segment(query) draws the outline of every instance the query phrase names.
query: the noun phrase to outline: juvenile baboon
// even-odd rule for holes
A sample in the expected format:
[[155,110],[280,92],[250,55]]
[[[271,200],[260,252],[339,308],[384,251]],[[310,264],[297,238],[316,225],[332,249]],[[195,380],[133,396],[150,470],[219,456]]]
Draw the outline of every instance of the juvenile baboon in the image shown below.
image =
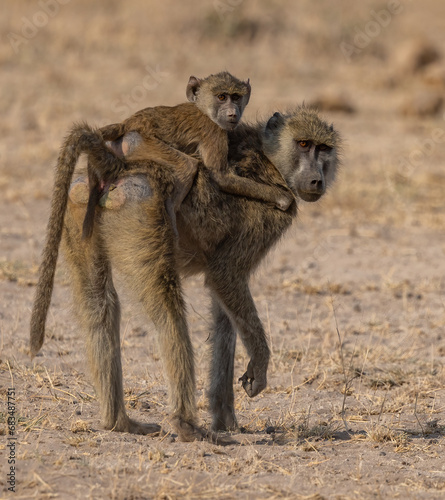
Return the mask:
[[[171,203],[172,221],[175,227],[174,214],[190,190],[198,168],[198,161],[192,159],[189,155],[198,154],[204,165],[210,170],[220,188],[225,192],[249,197],[272,203],[282,210],[287,210],[294,198],[288,189],[265,185],[250,179],[237,176],[227,165],[228,143],[227,132],[235,129],[249,100],[251,89],[249,81],[243,82],[226,71],[201,79],[191,76],[187,85],[186,94],[189,101],[173,107],[161,106],[140,110],[123,122],[103,127],[100,130],[105,141],[116,141],[112,144],[116,154],[125,154],[118,140],[127,132],[133,131],[139,132],[152,152],[147,159],[159,163],[159,161],[176,166],[178,180]],[[100,185],[101,179],[90,179],[90,201],[84,223],[84,237],[91,237],[94,221],[94,208],[102,192]]]
[[[140,424],[129,419],[124,407],[119,332],[119,301],[111,276],[111,268],[119,271],[156,326],[169,389],[173,426],[182,441],[206,438],[215,439],[213,434],[207,435],[196,423],[195,385],[193,352],[186,322],[180,277],[202,272],[212,297],[213,327],[211,334],[212,358],[208,391],[213,418],[212,431],[236,428],[233,385],[236,336],[238,332],[250,358],[247,369],[240,380],[248,395],[253,397],[266,387],[268,362],[270,353],[265,333],[249,290],[249,276],[270,249],[290,226],[297,212],[296,201],[284,212],[253,199],[227,194],[219,190],[208,169],[200,168],[189,195],[183,202],[178,213],[178,249],[174,251],[172,226],[166,223],[168,215],[157,191],[158,180],[151,177],[159,169],[154,164],[147,174],[149,195],[129,197],[119,210],[104,210],[91,240],[81,240],[85,205],[68,202],[63,244],[74,287],[74,304],[87,335],[88,353],[105,426],[118,431],[147,433],[159,430],[158,426]],[[337,152],[340,142],[337,132],[312,110],[302,107],[286,115],[276,113],[268,122],[253,126],[243,125],[230,134],[229,154],[230,166],[237,175],[273,186],[288,186],[298,197],[311,201],[318,199],[333,180],[338,162]],[[136,179],[129,174],[109,196],[126,187],[130,192]],[[41,344],[31,337],[32,350],[35,355]]]

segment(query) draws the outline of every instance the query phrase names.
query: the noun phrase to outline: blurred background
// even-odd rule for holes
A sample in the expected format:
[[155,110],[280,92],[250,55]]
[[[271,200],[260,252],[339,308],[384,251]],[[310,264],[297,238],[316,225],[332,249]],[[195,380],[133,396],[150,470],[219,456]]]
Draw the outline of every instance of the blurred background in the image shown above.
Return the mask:
[[160,104],[173,105],[185,100],[185,87],[190,75],[201,77],[226,69],[240,78],[251,78],[253,93],[245,118],[266,118],[277,110],[285,110],[303,101],[317,105],[328,119],[336,124],[345,138],[343,175],[334,192],[325,202],[338,210],[354,210],[354,219],[362,212],[366,218],[385,217],[411,223],[413,218],[427,216],[430,224],[442,224],[443,214],[442,193],[443,183],[445,59],[445,4],[439,0],[412,1],[404,0],[348,2],[274,0],[198,0],[191,4],[171,0],[155,1],[20,0],[4,6],[0,22],[1,111],[0,172],[1,202],[48,199],[53,165],[64,134],[74,121],[84,119],[97,126],[119,121],[141,108]]

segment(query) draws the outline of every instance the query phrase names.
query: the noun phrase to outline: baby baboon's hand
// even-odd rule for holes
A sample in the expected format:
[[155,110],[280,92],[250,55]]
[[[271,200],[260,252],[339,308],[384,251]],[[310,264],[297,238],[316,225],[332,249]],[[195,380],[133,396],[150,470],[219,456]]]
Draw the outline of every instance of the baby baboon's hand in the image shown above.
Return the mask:
[[282,192],[276,203],[276,207],[281,210],[285,211],[289,208],[291,204],[294,199],[294,196],[289,192]]
[[260,393],[267,385],[267,364],[264,366],[255,366],[251,359],[248,365],[247,370],[243,376],[238,379],[242,384],[242,386],[246,392],[250,397],[254,397]]

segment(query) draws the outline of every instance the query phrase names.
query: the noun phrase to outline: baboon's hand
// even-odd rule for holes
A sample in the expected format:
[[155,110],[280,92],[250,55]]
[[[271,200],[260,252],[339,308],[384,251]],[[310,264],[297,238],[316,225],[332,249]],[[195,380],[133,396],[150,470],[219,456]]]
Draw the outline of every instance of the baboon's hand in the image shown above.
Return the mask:
[[255,367],[251,360],[248,365],[247,370],[243,376],[238,379],[242,384],[242,386],[246,392],[250,397],[254,397],[260,393],[267,385],[267,376],[266,374],[267,366]]
[[281,210],[285,211],[289,208],[291,204],[294,199],[293,195],[289,192],[290,193],[283,192],[283,193],[276,203],[276,207]]

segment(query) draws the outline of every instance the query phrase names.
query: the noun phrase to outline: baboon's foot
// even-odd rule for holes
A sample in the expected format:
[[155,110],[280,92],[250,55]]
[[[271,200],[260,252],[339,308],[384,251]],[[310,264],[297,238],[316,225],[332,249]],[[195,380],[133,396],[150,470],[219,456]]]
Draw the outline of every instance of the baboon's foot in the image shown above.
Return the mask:
[[113,430],[117,432],[126,432],[134,434],[148,435],[153,436],[157,436],[165,434],[160,425],[156,424],[142,423],[128,418],[118,421],[114,426],[106,426],[107,429]]
[[181,416],[176,416],[171,419],[172,426],[177,433],[180,441],[188,442],[197,441],[208,440],[207,438],[209,433],[204,429],[198,426],[191,422],[184,420]]
[[267,385],[267,363],[265,363],[265,366],[255,366],[251,359],[248,365],[247,370],[239,380],[242,384],[242,386],[246,392],[250,396],[248,397],[253,397],[259,394]]
[[239,428],[233,408],[226,406],[224,408],[220,408],[216,411],[215,411],[213,416],[211,430],[215,432],[222,431],[234,431]]
[[180,417],[177,416],[172,418],[171,423],[174,429],[177,433],[180,441],[188,442],[197,441],[207,441],[214,444],[223,445],[236,444],[237,442],[229,438],[218,436],[215,432],[209,431],[196,425],[196,424],[186,421]]

